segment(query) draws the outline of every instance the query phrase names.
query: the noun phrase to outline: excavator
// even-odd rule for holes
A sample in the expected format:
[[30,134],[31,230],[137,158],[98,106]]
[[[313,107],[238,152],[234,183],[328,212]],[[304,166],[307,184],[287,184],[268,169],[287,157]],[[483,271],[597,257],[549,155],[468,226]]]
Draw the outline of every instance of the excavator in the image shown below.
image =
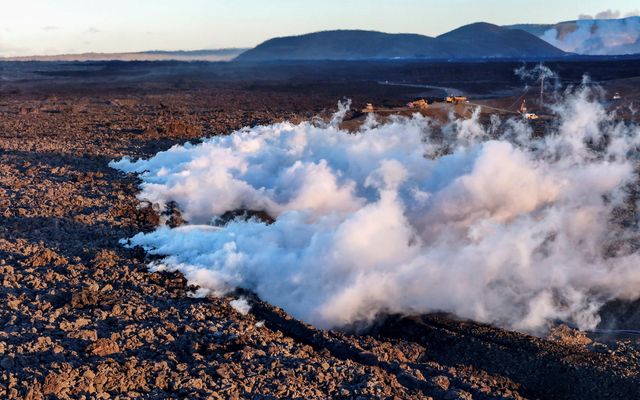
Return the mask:
[[540,118],[537,114],[527,112],[526,101],[524,99],[519,109],[519,113],[526,119],[531,120],[535,120]]

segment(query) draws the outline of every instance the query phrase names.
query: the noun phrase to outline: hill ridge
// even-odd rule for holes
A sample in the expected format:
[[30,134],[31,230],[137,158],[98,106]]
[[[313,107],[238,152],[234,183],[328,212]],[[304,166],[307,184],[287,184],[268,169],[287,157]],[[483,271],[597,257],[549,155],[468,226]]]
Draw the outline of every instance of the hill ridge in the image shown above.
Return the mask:
[[439,36],[433,37],[412,33],[388,33],[370,30],[344,29],[314,32],[298,35],[272,38],[239,55],[235,60],[242,61],[320,60],[392,59],[397,58],[460,59],[469,58],[506,58],[551,57],[563,56],[564,52],[552,46],[534,35],[521,30],[509,29],[483,22],[477,22],[456,29]]

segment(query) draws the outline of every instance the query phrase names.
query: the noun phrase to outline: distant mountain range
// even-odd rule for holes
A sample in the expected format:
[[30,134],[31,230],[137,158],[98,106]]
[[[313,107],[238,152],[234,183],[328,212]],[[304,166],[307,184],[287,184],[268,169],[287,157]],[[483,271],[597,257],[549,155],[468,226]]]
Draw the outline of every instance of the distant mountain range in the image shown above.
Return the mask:
[[239,55],[235,60],[252,62],[261,61],[292,60],[337,60],[412,58],[447,59],[492,58],[545,58],[563,56],[564,52],[534,35],[523,30],[502,27],[486,23],[473,23],[434,38],[416,34],[392,34],[373,31],[348,30],[325,31],[296,36],[283,37],[271,39]]
[[92,53],[0,58],[0,60],[37,61],[147,61],[166,60],[189,61],[229,61],[233,60],[252,62],[300,60],[429,59],[505,59],[556,58],[571,55],[617,55],[640,54],[640,16],[620,19],[591,19],[568,21],[555,24],[525,24],[501,26],[481,22],[467,25],[436,37],[413,34],[392,34],[374,31],[356,30],[323,31],[296,36],[273,38],[251,49],[234,48],[228,49],[185,51],[152,51],[121,53]]
[[543,25],[525,24],[508,26],[507,28],[525,30],[552,45],[567,52],[588,55],[609,55],[640,54],[640,16],[618,19],[589,19],[563,22],[553,25]]
[[156,50],[152,51],[120,53],[90,53],[68,54],[45,56],[34,56],[14,57],[0,58],[0,60],[11,61],[163,61],[167,60],[186,61],[230,61],[248,49],[241,48],[231,48],[229,49],[203,50],[185,51],[160,51]]

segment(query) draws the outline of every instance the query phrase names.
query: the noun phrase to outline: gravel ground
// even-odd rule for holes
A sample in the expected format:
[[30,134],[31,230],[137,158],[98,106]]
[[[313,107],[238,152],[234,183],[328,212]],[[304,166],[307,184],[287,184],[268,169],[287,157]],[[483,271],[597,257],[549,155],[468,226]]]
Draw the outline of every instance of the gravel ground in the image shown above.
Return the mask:
[[[111,89],[103,92],[63,91],[54,96],[31,91],[0,96],[0,398],[15,399],[203,398],[214,399],[332,398],[337,399],[522,399],[527,398],[602,399],[636,398],[640,387],[635,344],[629,341],[598,343],[561,325],[548,340],[436,315],[411,318],[392,317],[360,335],[320,331],[291,318],[249,293],[236,293],[226,298],[190,298],[191,289],[180,274],[147,272],[145,253],[120,247],[119,239],[153,228],[160,220],[151,207],[138,208],[136,178],[108,168],[108,161],[125,155],[149,156],[176,143],[229,132],[239,127],[288,119],[296,121],[328,112],[339,96],[309,93],[303,90],[252,90],[242,86],[222,85],[201,89],[136,91]],[[229,304],[242,294],[253,305],[249,314],[242,314]]]

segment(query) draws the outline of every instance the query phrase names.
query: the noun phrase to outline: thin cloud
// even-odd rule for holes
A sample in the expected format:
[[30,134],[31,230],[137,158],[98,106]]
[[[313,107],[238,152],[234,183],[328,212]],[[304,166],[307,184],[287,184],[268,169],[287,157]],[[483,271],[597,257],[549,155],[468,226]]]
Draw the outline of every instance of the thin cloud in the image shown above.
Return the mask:
[[102,32],[101,30],[95,27],[90,27],[84,32],[94,34]]
[[46,26],[42,28],[45,31],[52,31],[57,30],[60,28],[56,26]]

